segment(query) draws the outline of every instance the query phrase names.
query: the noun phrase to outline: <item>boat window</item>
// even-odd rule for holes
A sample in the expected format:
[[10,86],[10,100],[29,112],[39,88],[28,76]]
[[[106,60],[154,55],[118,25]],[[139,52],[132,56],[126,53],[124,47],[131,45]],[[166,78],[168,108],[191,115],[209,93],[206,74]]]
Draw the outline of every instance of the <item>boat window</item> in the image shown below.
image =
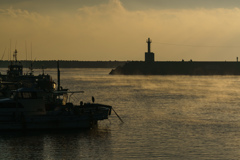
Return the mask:
[[18,92],[17,96],[18,95],[17,97],[19,98],[22,98],[22,96],[21,92]]
[[37,97],[37,93],[33,92],[23,92],[22,94],[23,98],[30,99],[36,99]]
[[22,94],[22,98],[27,98],[27,99],[31,98],[31,93],[27,92],[23,92]]
[[19,92],[18,94],[18,98],[23,99],[36,99],[37,98],[37,94],[34,92]]

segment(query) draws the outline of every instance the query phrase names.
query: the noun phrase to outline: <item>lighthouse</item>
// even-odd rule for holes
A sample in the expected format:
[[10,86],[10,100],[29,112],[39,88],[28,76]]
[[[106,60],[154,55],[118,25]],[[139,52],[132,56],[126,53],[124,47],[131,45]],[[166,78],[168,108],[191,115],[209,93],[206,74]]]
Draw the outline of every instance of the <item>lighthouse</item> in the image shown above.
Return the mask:
[[154,62],[154,54],[155,53],[151,52],[151,44],[152,42],[150,38],[148,38],[146,42],[147,42],[148,46],[148,52],[145,52],[145,62]]

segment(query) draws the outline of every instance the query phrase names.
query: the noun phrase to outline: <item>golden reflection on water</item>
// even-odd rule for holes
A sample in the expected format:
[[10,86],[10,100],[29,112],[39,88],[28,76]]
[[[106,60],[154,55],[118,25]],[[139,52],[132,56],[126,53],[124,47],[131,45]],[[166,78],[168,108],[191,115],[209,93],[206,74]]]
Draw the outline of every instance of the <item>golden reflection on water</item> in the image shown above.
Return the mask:
[[[83,95],[79,95],[83,101],[91,101],[91,96],[95,97],[96,103],[100,103],[112,105],[125,123],[121,123],[116,115],[112,114],[109,121],[101,121],[98,128],[94,130],[44,133],[21,135],[0,136],[0,147],[4,154],[0,155],[0,159],[6,158],[13,159],[39,157],[38,159],[132,159],[239,159],[240,155],[239,151],[240,143],[240,76],[112,76],[108,75],[109,69],[61,69],[61,83],[64,88],[68,88],[73,91],[80,90],[86,91]],[[52,69],[44,72],[51,74],[56,82],[56,71]]]

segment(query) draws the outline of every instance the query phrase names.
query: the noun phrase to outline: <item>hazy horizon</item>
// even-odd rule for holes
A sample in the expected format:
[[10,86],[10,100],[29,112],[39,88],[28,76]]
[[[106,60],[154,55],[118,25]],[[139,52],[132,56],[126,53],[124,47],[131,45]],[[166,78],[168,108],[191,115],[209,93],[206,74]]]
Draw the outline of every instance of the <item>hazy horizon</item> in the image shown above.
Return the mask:
[[40,1],[34,0],[16,0],[8,1],[0,0],[0,19],[1,23],[0,38],[0,57],[4,60],[8,60],[10,51],[13,52],[15,48],[18,50],[18,60],[31,60],[31,52],[33,60],[68,60],[91,61],[121,61],[134,60],[139,61],[144,60],[144,54],[147,50],[146,38],[150,37],[153,41],[152,46],[152,52],[155,52],[155,61],[179,61],[183,59],[187,61],[191,59],[194,61],[234,61],[240,56],[240,23],[238,20],[240,17],[240,1],[232,0],[227,1],[221,0],[205,0],[201,1],[187,0],[177,1],[179,0],[151,0],[147,1],[141,0],[93,0],[89,1],[85,0],[80,1],[76,0],[62,1],[64,0],[44,0]]

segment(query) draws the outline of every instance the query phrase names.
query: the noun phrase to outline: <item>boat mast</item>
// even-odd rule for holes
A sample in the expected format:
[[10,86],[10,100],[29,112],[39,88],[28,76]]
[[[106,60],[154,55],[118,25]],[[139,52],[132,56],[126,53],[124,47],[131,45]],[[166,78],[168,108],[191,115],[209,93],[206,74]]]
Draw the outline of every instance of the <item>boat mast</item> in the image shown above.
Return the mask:
[[[15,58],[15,63],[16,61],[17,63],[17,49],[15,49],[13,56],[13,58]],[[14,59],[13,59],[13,60],[14,60]]]
[[60,72],[59,65],[59,61],[57,61],[57,65],[58,73],[58,91],[60,91]]

